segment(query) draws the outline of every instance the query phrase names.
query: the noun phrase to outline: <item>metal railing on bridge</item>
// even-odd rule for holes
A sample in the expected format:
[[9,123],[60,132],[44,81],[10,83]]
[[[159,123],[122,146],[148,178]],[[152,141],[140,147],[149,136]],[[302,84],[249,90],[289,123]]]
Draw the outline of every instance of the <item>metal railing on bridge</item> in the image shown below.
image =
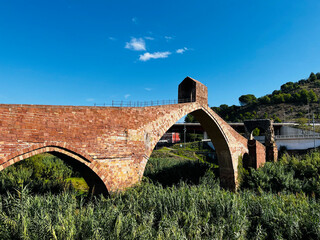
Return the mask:
[[104,103],[100,104],[98,103],[94,103],[94,106],[99,106],[118,107],[146,107],[150,106],[167,105],[175,104],[192,102],[193,101],[189,98],[185,99],[182,99],[166,100],[145,101],[113,101],[110,103]]
[[298,139],[296,138],[301,139],[307,139],[320,138],[320,134],[299,134],[295,135],[277,135],[276,134],[275,139]]

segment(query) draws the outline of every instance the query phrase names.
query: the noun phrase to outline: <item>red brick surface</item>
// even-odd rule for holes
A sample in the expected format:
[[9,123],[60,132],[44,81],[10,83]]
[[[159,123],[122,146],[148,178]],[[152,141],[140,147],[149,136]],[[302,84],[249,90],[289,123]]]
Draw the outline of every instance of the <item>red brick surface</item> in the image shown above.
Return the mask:
[[262,166],[263,166],[266,161],[266,151],[265,146],[258,142],[257,140],[253,139],[252,140],[248,140],[249,158],[249,162],[248,167],[251,167],[256,169]]
[[[138,107],[134,108],[126,107],[119,108],[115,107],[48,106],[40,105],[0,105],[0,170],[16,162],[37,154],[45,152],[58,152],[78,160],[93,170],[103,181],[111,193],[131,186],[140,181],[147,161],[156,144],[163,134],[176,122],[186,114],[193,112],[210,136],[218,154],[222,185],[232,188],[236,188],[238,157],[248,151],[246,139],[240,135],[207,106],[207,95],[192,103],[146,107]],[[197,85],[205,92],[207,87]]]

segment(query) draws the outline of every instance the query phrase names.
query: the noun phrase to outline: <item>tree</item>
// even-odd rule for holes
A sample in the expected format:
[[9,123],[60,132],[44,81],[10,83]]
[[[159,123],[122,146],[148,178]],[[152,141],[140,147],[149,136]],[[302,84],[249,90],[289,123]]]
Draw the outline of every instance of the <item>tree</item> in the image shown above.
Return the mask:
[[300,117],[302,118],[297,119],[297,123],[299,124],[299,128],[303,129],[307,129],[307,124],[306,124],[308,120],[306,119],[308,118],[304,118]]
[[319,79],[320,81],[320,72],[317,72],[316,75],[317,79]]
[[269,104],[271,101],[270,97],[266,95],[267,96],[264,96],[260,98],[259,97],[259,101],[263,104]]
[[288,82],[284,84],[281,86],[281,91],[286,92],[288,92],[294,89],[295,89],[296,86],[295,86],[293,82]]
[[275,123],[281,123],[282,122],[281,119],[274,114],[273,113],[273,117],[272,117]]
[[308,80],[302,79],[298,81],[298,84],[303,85],[308,82],[306,81]]
[[317,78],[316,73],[315,75],[312,71],[309,77],[309,81],[313,81],[312,82],[316,80]]
[[244,120],[253,119],[255,118],[255,113],[253,112],[254,113],[249,112],[245,112],[243,116],[244,118]]
[[314,82],[315,87],[319,88],[320,86],[320,77],[319,75],[319,79]]
[[253,94],[246,94],[248,95],[243,95],[239,97],[239,102],[241,106],[247,105],[250,104],[256,103],[257,99],[256,98]]
[[185,119],[184,122],[187,123],[194,123],[198,121],[194,118],[194,116],[190,114],[188,114]]
[[252,132],[252,135],[255,136],[259,136],[260,134],[260,129],[259,128],[255,128]]
[[275,117],[274,120],[275,123],[281,123],[282,122],[280,118],[279,117]]
[[310,102],[310,98],[308,90],[304,89],[303,89],[299,92],[300,94],[300,101],[304,102],[302,103],[306,103]]
[[285,102],[284,98],[284,94],[279,93],[281,94],[272,95],[271,100],[272,103],[281,103]]
[[274,90],[272,93],[272,95],[276,95],[281,93],[281,90]]
[[300,93],[297,92],[293,94],[293,101],[296,102],[300,102],[301,98],[301,97]]
[[314,92],[315,91],[311,90],[309,92],[309,96],[310,102],[317,102],[318,101],[318,97],[317,96]]
[[284,102],[287,103],[292,102],[292,95],[290,93],[287,93],[283,94],[284,98]]
[[229,106],[226,104],[221,104],[220,106],[220,110],[224,112],[228,110]]

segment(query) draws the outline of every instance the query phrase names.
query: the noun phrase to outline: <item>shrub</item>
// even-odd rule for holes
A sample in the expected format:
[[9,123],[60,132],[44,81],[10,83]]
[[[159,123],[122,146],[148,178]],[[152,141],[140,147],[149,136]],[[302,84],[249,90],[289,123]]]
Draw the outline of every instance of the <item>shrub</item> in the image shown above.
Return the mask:
[[36,155],[30,158],[17,163],[1,171],[0,176],[0,193],[3,193],[7,191],[15,192],[15,189],[23,189],[26,185],[33,192],[46,192],[50,191],[55,192],[59,192],[64,190],[70,187],[68,182],[64,181],[68,178],[72,176],[73,170],[60,159],[52,155],[48,154],[43,154],[39,155]]
[[295,193],[303,192],[310,196],[320,197],[320,152],[316,152],[305,155],[303,159],[295,157],[291,157],[285,153],[278,162],[273,163],[267,162],[263,167],[256,170],[251,169],[249,174],[243,182],[242,187],[256,190],[260,189],[264,191],[277,192],[285,191]]

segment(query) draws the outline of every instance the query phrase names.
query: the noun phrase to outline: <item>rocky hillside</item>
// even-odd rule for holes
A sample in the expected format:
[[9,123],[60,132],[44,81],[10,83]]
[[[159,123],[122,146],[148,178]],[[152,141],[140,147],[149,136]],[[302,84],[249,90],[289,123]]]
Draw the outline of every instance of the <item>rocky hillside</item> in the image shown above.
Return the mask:
[[[230,106],[223,104],[218,107],[212,107],[212,109],[228,122],[241,122],[244,120],[251,119],[268,118],[272,119],[276,122],[303,121],[308,121],[308,119],[312,119],[312,115],[314,113],[315,121],[320,122],[320,107],[319,103],[320,95],[320,73],[318,72],[317,74],[311,73],[308,79],[302,79],[297,82],[288,82],[282,85],[279,90],[275,90],[270,94],[257,98],[252,94],[241,95],[239,98],[240,107],[235,105]],[[187,122],[191,122],[195,121],[191,115],[188,115],[185,120]]]

